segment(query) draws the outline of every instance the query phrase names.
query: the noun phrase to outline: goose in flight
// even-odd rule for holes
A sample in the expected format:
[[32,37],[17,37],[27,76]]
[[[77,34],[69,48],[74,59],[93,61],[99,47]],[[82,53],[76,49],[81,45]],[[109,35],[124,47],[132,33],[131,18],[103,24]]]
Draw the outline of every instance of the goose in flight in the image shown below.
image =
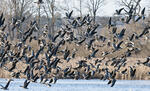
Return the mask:
[[120,8],[122,9],[116,10],[116,14],[119,15],[120,15],[122,10],[124,10],[124,8]]
[[33,3],[42,4],[44,3],[43,0],[37,0],[39,1]]
[[0,85],[2,88],[0,89],[7,90],[8,90],[8,87],[11,81],[13,81],[13,79],[9,79],[6,85],[4,86]]
[[19,86],[25,88],[25,89],[29,89],[27,88],[30,82],[31,81],[25,80],[24,85],[23,86]]

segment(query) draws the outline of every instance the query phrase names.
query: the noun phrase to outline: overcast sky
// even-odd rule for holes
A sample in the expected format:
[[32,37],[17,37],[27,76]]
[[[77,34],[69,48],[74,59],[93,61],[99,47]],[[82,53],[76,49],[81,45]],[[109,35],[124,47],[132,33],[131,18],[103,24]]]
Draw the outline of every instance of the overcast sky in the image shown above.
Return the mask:
[[[120,7],[116,1],[118,0],[106,0],[106,5],[103,7],[101,7],[105,9],[102,10],[103,14],[103,15],[110,16],[114,14],[112,13],[114,13],[116,9],[120,8],[121,6]],[[148,6],[147,2],[149,1],[150,3],[150,0],[142,0],[141,3],[142,9],[145,5],[145,7],[149,7]]]
[[[112,16],[114,14],[115,10],[120,8],[121,6],[118,5],[116,1],[118,0],[106,0],[103,6],[99,9],[98,14],[98,16]],[[67,2],[64,2],[64,0],[56,0],[59,7],[59,5],[60,5],[64,7],[70,7],[69,8],[71,12],[72,7],[79,7],[79,3],[78,0],[66,0],[68,2],[68,6],[65,4]],[[148,3],[146,2],[150,2],[150,0],[142,0],[141,3],[142,9],[144,7],[148,7]],[[84,1],[83,5],[84,9],[83,8],[83,13],[86,14],[88,13],[88,10],[85,9],[87,1],[88,0],[82,0]],[[79,13],[78,12],[74,12],[74,15],[78,15]]]

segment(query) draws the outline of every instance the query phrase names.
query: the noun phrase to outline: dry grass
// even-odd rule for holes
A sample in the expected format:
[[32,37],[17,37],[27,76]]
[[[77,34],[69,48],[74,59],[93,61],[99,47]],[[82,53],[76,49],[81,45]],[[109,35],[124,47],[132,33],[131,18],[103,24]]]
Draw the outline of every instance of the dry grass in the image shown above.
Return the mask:
[[[117,79],[126,80],[150,80],[150,74],[147,73],[150,71],[150,68],[143,65],[142,64],[138,65],[137,64],[137,60],[141,60],[139,61],[143,62],[147,59],[141,58],[128,58],[125,67],[121,67],[120,71],[118,72],[117,73],[116,79],[117,77]],[[63,63],[59,63],[58,66],[63,70],[68,67],[75,68],[79,65],[76,63],[80,60],[85,59],[82,57],[78,57],[74,59],[73,59],[68,62],[65,60],[61,59],[61,62]],[[105,62],[109,60],[106,58],[107,59],[103,60],[101,64],[99,69],[102,69],[108,67],[106,68],[110,68],[109,69],[110,72],[116,68],[110,65],[112,63],[110,62],[109,61],[108,66],[105,65]],[[0,69],[0,74],[1,72],[0,77],[3,78],[10,78],[12,73],[11,73],[7,71],[2,70],[4,69]],[[14,70],[14,72],[18,72],[18,69],[22,71],[23,72],[25,68],[27,65],[26,66],[23,62],[19,62],[18,64],[17,62],[17,69]],[[131,73],[129,72],[130,70],[129,66],[133,66],[134,65],[137,71],[136,72],[135,77],[131,79],[129,75]],[[91,59],[93,60],[87,60],[87,64],[89,65],[91,64],[95,64],[95,62],[96,58]],[[94,77],[95,78],[100,78],[101,75],[104,75],[104,72],[100,72],[102,73],[96,73]],[[127,67],[127,74],[124,75],[122,74],[121,73],[122,70],[126,69]],[[63,72],[59,72],[60,73],[56,75],[58,76],[56,77],[63,78],[62,76]],[[84,68],[80,69],[81,74],[82,73],[86,73],[84,71]],[[55,70],[54,69],[50,75],[54,75],[52,74],[55,73]],[[94,67],[93,69],[90,65],[91,69],[92,70],[96,70]],[[23,78],[26,76],[22,75],[21,74],[21,78]],[[8,68],[10,64],[7,64]],[[73,69],[72,70],[73,72]]]
[[[129,75],[129,66],[133,66],[134,65],[137,70],[136,73],[135,77],[132,79],[145,80],[150,80],[150,76],[148,73],[150,70],[150,68],[143,65],[137,65],[137,60],[143,61],[147,60],[145,58],[148,56],[150,56],[150,39],[147,40],[146,41],[144,37],[139,40],[137,40],[133,41],[135,45],[136,48],[140,48],[141,50],[138,54],[133,53],[132,57],[127,58],[127,64],[125,67],[121,67],[121,69],[118,73],[117,71],[117,79],[124,79],[129,80],[131,79]],[[76,63],[81,60],[88,56],[88,55],[92,53],[91,51],[87,50],[85,44],[83,43],[82,45],[78,46],[73,42],[71,44],[66,42],[66,44],[62,46],[61,47],[59,50],[63,50],[67,47],[68,51],[69,49],[72,54],[74,48],[75,49],[79,50],[76,53],[76,58],[74,59],[72,59],[68,62],[66,62],[66,60],[61,59],[62,65],[60,62],[58,65],[62,70],[68,67],[70,67],[74,68],[78,66]],[[108,47],[106,43],[107,43],[109,39],[112,43],[112,35],[110,34],[111,30],[112,29],[103,28],[100,33],[100,35],[106,36],[108,40],[105,41],[107,42],[96,41],[92,44],[98,49],[99,49],[98,54],[97,52],[96,57],[100,59],[103,58],[102,53],[105,51],[112,52],[113,47]],[[131,24],[123,26],[118,28],[117,32],[119,32],[124,28],[126,28],[126,33],[123,40],[126,42],[128,42],[127,37],[134,33],[135,32],[138,34],[142,33],[143,27],[141,24],[135,23],[137,24]],[[114,57],[119,56],[120,56],[126,52],[128,48],[127,49],[124,43],[122,46],[123,48],[116,52],[112,53],[109,54],[105,56],[106,58],[101,64],[100,69],[108,67],[110,70],[110,71],[115,69],[114,67],[110,66],[110,62],[107,67],[104,65],[107,60]],[[7,78],[11,77],[10,73],[0,68],[0,77],[3,78]],[[23,62],[19,62],[18,64],[17,62],[17,67],[18,68],[13,71],[17,72],[18,71],[17,69],[21,70],[22,71],[24,70],[27,65],[26,66]],[[38,50],[39,48],[37,41],[32,41],[32,43],[28,43],[27,41],[27,44],[31,45],[32,49],[34,50]],[[90,60],[87,60],[87,64],[90,65],[90,63],[94,64],[96,58],[94,58]],[[128,69],[127,74],[123,75],[122,76],[120,71],[124,70],[126,68]],[[96,73],[95,78],[100,78],[101,75],[105,73],[103,72],[101,73]],[[58,75],[58,77],[62,78],[62,73],[61,71]],[[62,53],[58,53],[58,55],[56,56],[62,57]],[[80,70],[82,74],[83,73],[84,73],[84,68]],[[6,66],[10,67],[11,64],[6,64]],[[44,55],[40,55],[41,60],[43,56]],[[26,77],[23,75],[21,75],[21,77]],[[145,36],[150,36],[150,34],[149,34]],[[102,47],[99,47],[103,45],[106,45]],[[94,67],[93,70],[95,70]],[[55,72],[55,70],[52,71]]]

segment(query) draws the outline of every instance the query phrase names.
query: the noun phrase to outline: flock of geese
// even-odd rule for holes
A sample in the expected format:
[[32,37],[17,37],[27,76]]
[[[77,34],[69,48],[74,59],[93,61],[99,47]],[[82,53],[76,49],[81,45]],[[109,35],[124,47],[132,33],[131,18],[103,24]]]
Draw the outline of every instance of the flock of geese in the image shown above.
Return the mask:
[[[86,16],[82,18],[81,17],[73,18],[72,15],[73,11],[69,12],[71,13],[66,13],[66,20],[69,22],[61,29],[63,30],[58,31],[56,35],[48,42],[47,43],[46,38],[37,38],[33,33],[37,31],[39,31],[38,28],[36,21],[30,23],[30,27],[27,31],[23,32],[21,41],[15,44],[8,40],[8,36],[9,36],[5,31],[6,25],[4,25],[5,19],[2,13],[0,19],[0,68],[3,70],[7,71],[12,74],[12,78],[20,78],[22,75],[25,79],[24,84],[19,87],[21,87],[27,89],[30,82],[38,82],[42,84],[44,84],[48,86],[51,86],[51,84],[55,84],[59,78],[59,77],[56,75],[61,74],[62,78],[70,78],[78,80],[79,79],[87,79],[94,78],[95,74],[99,74],[104,73],[100,78],[102,80],[108,80],[108,85],[109,83],[112,88],[115,84],[116,80],[116,74],[121,71],[122,75],[127,74],[127,69],[126,69],[122,71],[119,69],[122,67],[126,64],[127,58],[134,51],[136,51],[136,48],[134,48],[133,40],[142,38],[144,36],[149,33],[150,26],[146,26],[142,32],[138,35],[139,34],[133,34],[129,37],[128,42],[129,42],[127,46],[129,49],[125,54],[120,57],[116,57],[108,60],[113,63],[110,64],[116,69],[112,70],[107,67],[102,69],[98,68],[101,66],[102,61],[104,61],[105,57],[102,59],[97,58],[96,57],[97,52],[98,54],[99,49],[95,48],[94,49],[93,42],[96,40],[94,36],[95,36],[97,32],[96,29],[97,29],[99,25],[97,24],[93,24],[92,19],[89,15]],[[72,54],[71,51],[66,48],[65,50],[60,50],[61,46],[65,46],[65,42],[74,43],[78,46],[83,45],[85,41],[89,41],[86,44],[87,50],[92,51],[92,53],[91,54],[86,56],[84,60],[79,60],[76,64],[79,66],[72,68],[74,67],[64,67],[64,69],[59,66],[59,64],[62,64],[62,60],[69,62],[73,59],[77,58],[76,57],[76,52],[79,50],[73,50]],[[111,33],[113,36],[114,41],[112,42],[112,46],[111,46],[109,42],[108,45],[112,47],[113,48],[113,53],[122,49],[121,45],[124,43],[123,38],[125,34],[126,30],[125,28],[120,31],[122,32],[117,33],[117,27],[112,24],[112,20],[110,17],[108,24],[108,29],[112,29]],[[79,39],[74,36],[74,32],[70,30],[75,29],[84,26],[88,26],[88,27],[83,37]],[[126,11],[127,15],[125,22],[127,25],[132,20],[133,12],[134,11],[133,6],[132,6],[130,10]],[[13,25],[12,31],[20,24],[24,22],[25,20],[25,16],[24,18],[20,20],[14,19],[12,21],[12,27]],[[129,66],[130,72],[130,77],[132,78],[134,77],[136,72],[136,68],[133,66]],[[33,41],[37,41],[39,48],[35,51],[30,45]],[[1,89],[7,90],[11,81],[13,81],[13,79],[9,79],[6,85],[5,86],[1,85]],[[136,22],[137,22],[144,17],[145,8],[144,8],[141,13],[135,21]],[[150,58],[149,56],[145,62],[141,62],[139,63],[150,67]],[[17,64],[20,63],[20,62],[27,66],[23,69],[17,69]],[[93,60],[91,59],[96,58],[96,61],[95,59],[95,64],[87,64],[88,60]],[[125,10],[124,8],[119,9],[121,10],[116,10],[116,15],[120,15],[123,10]],[[100,40],[106,41],[105,40],[107,37],[100,37]],[[62,53],[62,57],[60,58],[57,54],[61,52]],[[65,36],[67,35],[69,36],[66,40]],[[82,74],[81,69],[85,69],[84,70]],[[7,64],[11,64],[11,66],[7,66]],[[43,56],[45,57],[41,59],[42,55]],[[120,42],[117,43],[116,40]],[[106,55],[109,53],[105,53]],[[92,69],[95,68],[95,70]]]

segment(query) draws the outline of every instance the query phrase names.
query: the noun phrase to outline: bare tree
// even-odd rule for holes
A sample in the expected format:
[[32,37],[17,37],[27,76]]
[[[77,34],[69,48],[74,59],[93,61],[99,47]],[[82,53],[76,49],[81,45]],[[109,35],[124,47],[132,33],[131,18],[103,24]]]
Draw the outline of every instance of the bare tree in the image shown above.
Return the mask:
[[102,5],[103,5],[105,0],[88,0],[87,7],[90,13],[93,17],[94,20],[93,20],[95,24],[95,19],[98,11]]
[[[55,5],[56,1],[54,0],[45,0],[46,4],[45,8],[43,5],[43,7],[47,17],[48,23],[48,31],[49,29],[48,34],[52,36],[53,36],[55,31],[55,27],[56,17],[55,18],[56,9]],[[51,23],[50,21],[51,18]],[[50,22],[50,23],[49,24],[49,22]]]
[[[32,9],[31,5],[33,1],[31,0],[3,0],[2,2],[4,6],[5,4],[5,7],[8,6],[6,7],[8,8],[3,8],[3,11],[5,15],[6,15],[8,20],[12,20],[10,19],[14,18],[18,20],[20,20],[24,17],[26,17],[26,20],[29,19],[32,14],[28,12],[31,12],[31,7]],[[16,27],[17,33],[18,35],[20,31],[23,31],[22,24],[19,25],[21,26]],[[12,31],[12,34],[9,35],[13,35],[11,37],[12,40],[14,37],[14,31]],[[10,25],[11,21],[8,21],[8,28]],[[10,34],[11,32],[11,31],[9,32]]]
[[[150,6],[148,6],[148,13],[150,17]],[[148,1],[148,4],[150,4],[150,1]]]
[[141,0],[119,0],[117,1],[119,5],[124,7],[125,11],[126,9],[127,11],[131,9],[133,5],[133,7],[134,12],[133,13],[135,14],[139,14],[141,9],[141,5],[140,4]]
[[4,11],[7,11],[7,7],[4,5],[6,5],[6,1],[5,0],[1,0],[0,5],[0,12],[7,13]]
[[[60,5],[59,7],[59,11],[66,12],[68,13],[73,9],[70,4],[71,4],[70,1],[71,0],[63,0],[64,4]],[[65,13],[64,12],[64,14],[65,14]]]
[[78,0],[79,4],[79,7],[73,7],[80,13],[80,17],[82,17],[83,13],[82,15],[83,5],[83,1],[85,0]]
[[38,26],[39,30],[37,34],[38,34],[38,39],[41,33],[40,29],[41,31],[41,23],[40,25],[41,21],[40,23],[41,17],[41,5],[44,3],[43,0],[37,0],[37,2],[34,2],[38,5],[37,6],[38,18],[37,16]]
[[[25,15],[29,12],[31,12],[31,7],[32,9],[31,5],[33,1],[31,0],[6,0],[8,6],[7,10],[8,8],[7,12],[10,12],[13,17],[19,19],[23,19],[21,18],[25,16],[28,17],[31,15],[27,16]],[[26,19],[28,19],[27,17]]]
[[79,4],[80,6],[79,10],[80,14],[80,17],[82,17],[82,4],[83,0],[79,0]]

